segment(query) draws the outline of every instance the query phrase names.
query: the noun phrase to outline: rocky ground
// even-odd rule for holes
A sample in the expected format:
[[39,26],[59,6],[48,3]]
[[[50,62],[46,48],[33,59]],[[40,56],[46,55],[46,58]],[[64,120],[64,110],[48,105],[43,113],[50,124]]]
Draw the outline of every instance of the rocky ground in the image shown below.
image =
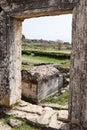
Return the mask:
[[[10,110],[6,109],[3,109],[4,113],[7,115],[11,115],[11,116],[19,118],[24,120],[28,122],[27,123],[34,125],[40,128],[42,129],[40,130],[47,130],[45,129],[54,130],[69,130],[69,127],[67,123],[69,122],[68,119],[68,114],[67,107],[66,105],[64,109],[64,106],[57,106],[61,109],[59,110],[55,110],[49,106],[45,106],[43,107],[39,105],[33,105],[29,103],[22,101],[21,102],[18,106],[17,106]],[[17,125],[20,125],[21,123],[20,121],[13,119],[13,120],[11,119],[9,123],[9,125],[5,124],[0,122],[0,130],[11,130],[11,128]]]

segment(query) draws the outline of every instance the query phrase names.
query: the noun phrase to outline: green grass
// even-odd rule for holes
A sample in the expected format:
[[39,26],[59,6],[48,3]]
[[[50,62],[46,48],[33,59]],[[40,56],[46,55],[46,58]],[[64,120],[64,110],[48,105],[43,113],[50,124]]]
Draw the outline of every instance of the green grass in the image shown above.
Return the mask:
[[23,55],[22,58],[23,61],[27,61],[28,62],[29,60],[29,63],[37,63],[35,62],[40,63],[44,62],[47,63],[55,63],[68,62],[69,64],[70,60],[66,59],[65,60],[61,60],[53,58],[44,57],[36,56],[28,55],[30,56],[26,55]]
[[69,67],[70,65],[70,60],[69,55],[70,57],[71,50],[59,50],[55,48],[55,44],[54,43],[52,44],[47,44],[49,43],[45,44],[49,46],[47,47],[45,46],[41,43],[36,43],[30,42],[32,43],[26,43],[25,45],[25,42],[22,46],[22,60],[24,63],[28,63],[30,65],[22,65],[22,69],[28,69],[33,67],[35,65],[33,64],[46,63],[55,63],[61,66],[62,67]]
[[[38,56],[26,55],[22,55],[22,61],[27,63],[31,65],[30,66],[28,65],[23,65],[22,67],[23,69],[27,69],[33,67],[34,64],[45,63],[55,63],[61,66],[62,67],[69,67],[70,65],[70,60],[66,59],[65,60],[61,60],[53,58],[43,57]],[[66,63],[62,64],[61,63],[65,62]]]
[[29,126],[28,124],[24,122],[22,125],[14,128],[11,130],[39,130],[33,126]]
[[46,98],[41,101],[43,103],[53,103],[57,104],[62,105],[68,104],[68,99],[69,93],[70,92],[66,91],[62,94],[58,94],[58,93],[52,96]]
[[41,48],[37,48],[29,47],[25,46],[27,47],[22,46],[22,50],[37,51],[50,52],[62,53],[69,54],[71,53],[71,50],[58,50],[50,48],[45,49]]
[[[33,126],[28,125],[24,120],[22,124],[22,125],[12,128],[11,130],[40,130],[38,129]],[[12,116],[6,116],[6,117],[1,119],[0,122],[2,122],[6,124],[8,124],[11,118],[12,119],[18,119]]]
[[50,51],[38,50],[22,50],[22,54],[28,55],[32,55],[36,56],[45,57],[57,59],[70,59],[70,54],[62,52],[58,52],[52,51],[54,52]]

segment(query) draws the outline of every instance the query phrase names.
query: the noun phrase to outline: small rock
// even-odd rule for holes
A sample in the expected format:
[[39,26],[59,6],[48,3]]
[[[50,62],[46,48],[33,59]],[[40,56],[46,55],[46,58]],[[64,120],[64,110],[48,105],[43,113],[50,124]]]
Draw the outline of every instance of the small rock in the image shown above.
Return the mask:
[[66,110],[59,110],[61,111],[57,111],[59,112],[58,117],[59,118],[63,118],[68,119],[68,111]]
[[22,121],[15,119],[10,119],[9,124],[12,128],[13,127],[20,126],[22,123]]
[[66,91],[67,90],[62,90],[61,93],[65,93]]
[[21,101],[19,105],[20,107],[24,107],[28,105],[28,103],[24,101]]
[[11,127],[8,125],[2,122],[0,122],[0,130],[11,130]]

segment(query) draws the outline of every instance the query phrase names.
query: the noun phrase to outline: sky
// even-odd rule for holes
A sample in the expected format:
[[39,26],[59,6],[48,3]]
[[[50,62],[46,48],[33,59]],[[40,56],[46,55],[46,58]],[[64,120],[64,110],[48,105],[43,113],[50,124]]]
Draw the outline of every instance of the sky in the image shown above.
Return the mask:
[[55,41],[60,40],[64,41],[65,42],[71,42],[72,28],[72,14],[68,14],[68,15],[50,16],[41,17],[35,18],[25,19],[23,23],[22,24],[22,34],[24,34],[26,38],[31,39],[36,39],[51,40]]

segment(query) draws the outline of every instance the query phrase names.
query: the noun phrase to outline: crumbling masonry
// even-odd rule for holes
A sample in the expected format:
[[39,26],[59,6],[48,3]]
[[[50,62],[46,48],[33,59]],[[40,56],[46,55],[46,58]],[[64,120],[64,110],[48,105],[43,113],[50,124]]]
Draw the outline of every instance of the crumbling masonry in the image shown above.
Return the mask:
[[14,104],[19,101],[20,101],[21,97],[21,72],[20,74],[21,66],[21,24],[23,19],[28,18],[42,16],[46,16],[51,15],[49,16],[55,15],[73,13],[72,35],[72,46],[71,65],[70,86],[69,107],[69,118],[71,121],[76,121],[77,125],[76,126],[70,125],[70,129],[79,130],[87,130],[87,0],[0,0],[0,104],[10,106]]

